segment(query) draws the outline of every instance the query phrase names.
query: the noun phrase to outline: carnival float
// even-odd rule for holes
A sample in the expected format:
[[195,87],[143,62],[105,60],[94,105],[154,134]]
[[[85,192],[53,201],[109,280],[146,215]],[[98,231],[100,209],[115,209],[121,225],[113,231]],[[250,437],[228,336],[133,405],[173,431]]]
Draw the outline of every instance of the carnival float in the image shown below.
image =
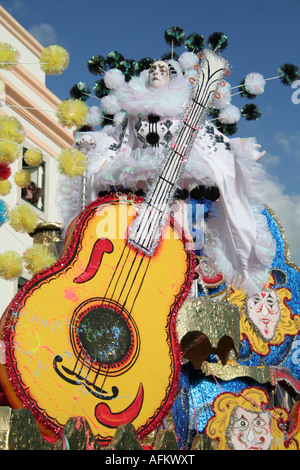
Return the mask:
[[[86,433],[89,448],[109,449],[117,447],[116,441],[123,432],[133,433],[137,449],[158,449],[164,431],[172,434],[169,445],[180,450],[207,448],[225,450],[294,450],[300,447],[299,415],[300,373],[299,347],[300,313],[299,269],[292,263],[284,231],[276,215],[260,198],[264,172],[260,160],[264,155],[255,139],[235,138],[238,119],[258,119],[261,112],[252,99],[263,93],[268,80],[258,73],[249,73],[236,88],[241,98],[252,100],[240,109],[231,102],[234,84],[230,84],[230,64],[222,57],[229,40],[224,33],[213,33],[206,41],[201,34],[187,34],[180,26],[165,30],[165,40],[172,51],[159,58],[126,59],[118,52],[90,57],[87,66],[96,79],[92,92],[87,84],[79,82],[70,89],[70,97],[59,105],[56,115],[62,125],[74,130],[74,146],[61,152],[57,166],[61,175],[56,199],[64,224],[52,224],[53,243],[64,243],[58,260],[38,238],[42,229],[27,203],[9,211],[1,199],[1,224],[9,223],[13,228],[35,234],[37,241],[22,259],[33,276],[19,291],[3,313],[1,321],[1,338],[5,346],[5,363],[0,365],[0,377],[6,413],[12,416],[15,411],[30,413],[41,434],[44,448],[66,443],[68,432],[81,422],[80,430]],[[22,126],[14,118],[0,117],[0,194],[4,199],[8,190],[10,166],[24,137]],[[58,46],[49,46],[41,58],[41,65],[48,74],[61,74],[68,64],[68,53]],[[18,275],[22,261],[14,252],[0,254],[0,276],[8,280]],[[275,77],[285,85],[290,85],[299,78],[299,68],[292,64],[282,64]],[[0,46],[1,67],[17,66],[16,50],[3,42]],[[29,149],[25,156],[29,165],[41,158],[37,149]],[[14,179],[21,188],[30,184],[23,169]],[[93,92],[99,103],[89,107],[86,102]],[[185,47],[180,56],[173,50]]]

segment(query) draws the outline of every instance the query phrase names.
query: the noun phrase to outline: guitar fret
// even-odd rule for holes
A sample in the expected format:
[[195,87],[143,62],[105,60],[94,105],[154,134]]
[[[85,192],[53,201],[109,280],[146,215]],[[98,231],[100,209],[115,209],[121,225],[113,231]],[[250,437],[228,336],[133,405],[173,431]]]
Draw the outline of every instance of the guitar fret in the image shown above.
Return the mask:
[[[174,182],[175,177],[176,179],[176,174],[182,163],[182,159],[180,154],[172,147],[172,151],[165,164],[162,170],[161,174],[165,180],[171,181]],[[173,153],[173,157],[170,162],[168,161],[171,156],[172,152]],[[169,168],[165,166],[169,164]]]
[[206,105],[204,105],[197,101],[198,100],[193,99],[194,102],[201,108],[206,109]]
[[[171,194],[170,193],[174,186],[174,184],[170,182],[166,181],[162,181],[155,195],[155,199],[153,198],[152,198],[148,201],[147,202],[148,205],[162,212],[164,211],[167,204],[168,194]],[[161,208],[159,208],[159,204],[161,204]]]
[[190,124],[187,119],[186,117],[184,123],[184,124],[189,127],[192,132],[198,132],[199,128],[194,126],[196,125],[194,124]]

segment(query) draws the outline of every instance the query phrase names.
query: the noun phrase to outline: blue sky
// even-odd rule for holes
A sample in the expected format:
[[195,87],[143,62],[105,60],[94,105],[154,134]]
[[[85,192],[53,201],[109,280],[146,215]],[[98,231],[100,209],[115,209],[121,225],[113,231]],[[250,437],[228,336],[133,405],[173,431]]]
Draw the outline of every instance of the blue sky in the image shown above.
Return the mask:
[[[287,62],[300,66],[300,45],[299,36],[300,0],[254,0],[247,2],[232,0],[205,1],[201,0],[179,1],[152,0],[145,2],[134,0],[89,0],[83,1],[39,0],[7,0],[0,3],[22,26],[33,34],[43,45],[58,44],[64,47],[70,54],[70,65],[62,76],[47,77],[47,87],[62,100],[68,98],[70,88],[80,80],[92,87],[96,79],[87,69],[87,60],[94,55],[106,55],[113,50],[117,50],[127,58],[138,59],[146,56],[158,58],[170,49],[164,39],[164,30],[176,25],[184,29],[187,35],[194,32],[201,34],[206,38],[215,31],[223,31],[228,37],[228,46],[222,54],[231,64],[230,84],[235,87],[249,72],[259,72],[266,78],[276,76],[278,67]],[[300,248],[298,243],[300,232],[300,80],[295,89],[283,85],[279,80],[267,81],[265,92],[254,101],[260,108],[262,116],[258,121],[239,120],[237,137],[256,137],[266,154],[262,161],[269,175],[265,190],[265,201],[276,213],[284,228],[290,244],[292,260],[300,266]],[[241,108],[248,101],[236,95],[231,102]],[[89,97],[88,104],[93,105],[98,102]],[[185,49],[179,49],[175,51],[181,53]]]

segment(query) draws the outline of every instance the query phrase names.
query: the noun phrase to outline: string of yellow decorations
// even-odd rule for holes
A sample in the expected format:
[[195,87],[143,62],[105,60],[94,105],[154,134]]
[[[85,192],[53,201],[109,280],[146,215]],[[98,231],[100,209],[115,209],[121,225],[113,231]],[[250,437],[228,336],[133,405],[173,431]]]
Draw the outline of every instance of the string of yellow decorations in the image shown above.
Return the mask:
[[72,148],[70,149],[63,149],[60,154],[59,159],[58,168],[60,172],[70,177],[71,178],[75,178],[81,176],[85,173],[87,166],[87,158],[85,154],[77,149]]
[[0,42],[0,68],[5,70],[9,70],[18,64],[19,58],[19,53],[16,49],[16,48],[9,44],[4,42]]
[[25,151],[24,158],[25,163],[30,166],[38,166],[42,163],[43,159],[43,155],[40,149],[34,148],[36,149],[28,149]]
[[22,275],[23,269],[22,259],[20,255],[16,252],[12,250],[9,250],[0,255],[0,277],[6,280],[11,280],[19,277]]
[[22,144],[25,138],[25,132],[23,127],[19,121],[14,117],[5,115],[0,117],[0,162],[4,163],[9,164],[13,163],[18,157],[20,153],[20,144]]
[[23,255],[24,265],[28,272],[34,275],[46,268],[50,267],[56,262],[56,258],[54,254],[50,252],[48,248],[41,244],[36,243],[30,248],[25,251]]
[[[26,268],[30,273],[34,274],[52,265],[56,260],[55,256],[45,246],[34,244],[33,248],[28,248],[23,255],[23,260],[20,254],[11,250],[0,254],[0,277],[6,280],[10,280],[20,277],[23,271],[23,261]],[[5,115],[0,117],[0,164],[8,167],[21,155],[21,148],[25,138],[25,132],[22,125],[15,117]],[[59,45],[52,45],[43,49],[38,62],[42,71],[49,75],[60,75],[69,66],[69,53]],[[10,226],[17,232],[33,233],[38,224],[39,217],[26,202],[11,210],[8,214],[7,219]],[[19,65],[23,65],[18,50],[8,43],[0,42],[0,69],[9,70]],[[39,166],[43,160],[43,154],[39,148],[25,150],[24,161],[29,166]],[[16,185],[21,188],[29,187],[31,180],[31,176],[29,170],[21,169],[15,173],[13,178]],[[80,109],[75,105],[75,117],[69,116],[69,126],[76,125],[86,118],[89,109],[85,106]],[[5,178],[0,178],[0,196],[6,196],[11,192],[12,184],[5,175]],[[86,166],[83,159],[76,155],[71,164],[75,167],[73,173],[79,174],[83,165],[85,172]],[[5,82],[1,80],[0,87],[0,95],[5,92]],[[66,171],[68,171],[68,163],[65,163]]]
[[12,116],[4,115],[0,117],[0,137],[20,144],[24,141],[25,137],[25,132],[23,127],[19,120]]
[[23,232],[32,233],[38,224],[38,216],[31,208],[27,203],[24,203],[11,210],[9,213],[9,223],[12,228],[17,232]]
[[59,75],[63,73],[69,65],[69,55],[67,51],[62,47],[58,45],[50,45],[43,50],[40,56],[40,67],[46,74],[51,75]]
[[78,128],[82,127],[86,122],[89,108],[83,101],[76,99],[68,99],[63,101],[58,105],[56,115],[60,124],[68,128],[72,128],[74,126]]
[[[59,75],[63,73],[67,68],[69,64],[69,55],[67,51],[62,47],[58,45],[51,45],[45,48],[44,48],[39,58],[39,63],[41,70],[45,72],[48,75]],[[9,44],[4,42],[0,42],[0,69],[8,70],[22,64],[19,61],[20,55],[16,48]]]
[[24,169],[21,169],[14,174],[14,180],[17,186],[21,188],[25,188],[29,186],[31,182],[31,175],[29,171]]
[[19,144],[18,144],[11,142],[6,141],[0,138],[0,162],[4,163],[9,164],[13,163],[18,157],[20,152]]

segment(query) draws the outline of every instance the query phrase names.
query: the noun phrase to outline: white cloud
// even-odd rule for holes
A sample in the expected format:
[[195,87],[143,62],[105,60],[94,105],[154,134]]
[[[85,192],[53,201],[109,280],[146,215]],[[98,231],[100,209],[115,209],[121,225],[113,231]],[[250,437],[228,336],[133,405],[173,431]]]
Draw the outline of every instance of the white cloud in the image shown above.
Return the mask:
[[45,23],[41,23],[43,24],[32,26],[29,30],[30,34],[45,47],[53,44],[56,43],[56,37],[57,37],[56,33],[54,29],[51,25]]
[[11,0],[7,2],[7,1],[2,2],[2,6],[12,15],[19,13],[21,13],[27,10],[27,6],[25,1],[21,0]]
[[286,195],[284,186],[272,180],[267,180],[264,189],[264,194],[263,201],[275,214],[280,223],[283,228],[290,250],[291,257],[290,258],[292,262],[299,266],[300,266],[300,195]]
[[288,134],[282,132],[278,133],[274,136],[275,141],[278,145],[282,147],[283,150],[289,154],[291,154],[295,157],[300,157],[300,131],[299,131],[292,135],[286,135]]
[[267,152],[263,158],[263,165],[266,169],[271,168],[277,167],[280,165],[281,159],[279,155],[272,154]]

